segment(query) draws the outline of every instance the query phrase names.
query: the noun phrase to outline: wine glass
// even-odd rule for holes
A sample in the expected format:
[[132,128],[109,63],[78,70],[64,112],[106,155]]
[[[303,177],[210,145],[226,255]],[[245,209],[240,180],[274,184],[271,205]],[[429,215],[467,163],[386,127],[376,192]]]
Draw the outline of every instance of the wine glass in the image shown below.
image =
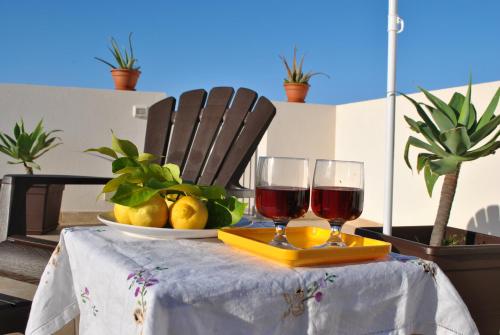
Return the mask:
[[360,216],[363,210],[364,192],[364,168],[362,162],[331,160],[317,160],[315,166],[312,193],[312,209],[315,214],[320,217],[328,220],[331,228],[330,236],[326,243],[319,247],[333,246],[342,247],[346,246],[341,238],[340,231],[343,224],[347,221],[354,220]]
[[308,170],[309,164],[307,159],[299,158],[269,157],[259,157],[256,179],[256,193],[255,202],[257,210],[262,216],[272,219],[276,228],[276,232],[274,237],[270,244],[278,247],[290,249],[296,249],[287,240],[285,232],[285,228],[290,220],[303,216],[309,208],[310,194]]

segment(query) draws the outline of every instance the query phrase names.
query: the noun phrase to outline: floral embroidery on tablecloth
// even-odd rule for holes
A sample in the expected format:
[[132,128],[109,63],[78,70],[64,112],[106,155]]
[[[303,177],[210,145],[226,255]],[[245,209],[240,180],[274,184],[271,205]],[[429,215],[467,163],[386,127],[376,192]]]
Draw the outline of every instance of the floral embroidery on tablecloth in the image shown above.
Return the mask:
[[90,309],[94,317],[98,315],[97,314],[99,311],[93,301],[90,296],[90,292],[88,288],[86,287],[81,291],[80,295],[82,303],[87,304],[87,302],[90,307]]
[[58,243],[52,254],[46,267],[44,271],[44,284],[48,284],[49,280],[49,276],[51,275],[51,271],[57,267],[59,256],[61,252],[62,248],[61,243]]
[[437,273],[437,267],[435,263],[431,261],[427,261],[417,257],[413,256],[401,255],[402,254],[391,253],[390,257],[395,260],[400,262],[412,264],[419,266],[425,271],[423,272],[430,274],[434,280]]
[[154,272],[161,271],[168,268],[158,266],[150,270],[143,268],[134,271],[130,273],[127,277],[127,281],[131,281],[129,286],[129,290],[133,290],[134,296],[137,300],[138,307],[134,310],[133,317],[137,325],[143,325],[147,310],[147,302],[145,299],[147,292],[148,287],[156,285],[160,281],[154,277]]
[[62,248],[60,243],[58,243],[52,254],[49,262],[54,266],[54,267],[58,265],[57,264],[58,257],[60,254]]
[[295,317],[299,316],[304,313],[305,309],[305,303],[310,299],[314,298],[317,303],[320,303],[322,299],[324,294],[321,289],[325,288],[330,284],[334,283],[335,279],[337,276],[333,274],[326,273],[323,277],[318,280],[311,283],[304,288],[298,288],[293,294],[286,293],[282,294],[288,306],[287,310],[283,313],[283,319],[291,315]]
[[103,228],[88,227],[76,226],[73,227],[70,227],[63,229],[62,233],[65,234],[69,232],[82,231],[87,231],[100,232],[104,232],[107,230]]

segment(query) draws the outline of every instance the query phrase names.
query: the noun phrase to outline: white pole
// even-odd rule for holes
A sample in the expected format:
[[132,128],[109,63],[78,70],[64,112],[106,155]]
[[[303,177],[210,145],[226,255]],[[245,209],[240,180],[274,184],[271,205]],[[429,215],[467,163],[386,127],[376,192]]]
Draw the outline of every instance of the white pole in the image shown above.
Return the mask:
[[388,63],[387,86],[387,108],[386,123],[387,127],[386,132],[386,161],[385,178],[384,201],[384,209],[383,234],[391,235],[392,231],[393,194],[394,141],[394,136],[395,132],[394,128],[395,112],[396,86],[396,48],[397,34],[403,30],[404,24],[397,14],[397,0],[389,0],[388,21]]

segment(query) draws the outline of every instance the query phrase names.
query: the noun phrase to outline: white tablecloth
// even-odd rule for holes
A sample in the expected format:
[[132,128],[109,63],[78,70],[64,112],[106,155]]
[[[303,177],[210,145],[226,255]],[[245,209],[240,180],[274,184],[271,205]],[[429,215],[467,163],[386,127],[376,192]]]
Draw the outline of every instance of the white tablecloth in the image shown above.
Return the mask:
[[478,334],[477,330],[463,302],[445,275],[433,263],[393,255],[386,260],[367,263],[306,268],[288,268],[229,247],[214,240],[147,240],[131,237],[105,227],[80,227],[63,230],[60,242],[44,272],[34,299],[26,334],[51,334],[80,314],[80,335],[172,334],[387,334]]

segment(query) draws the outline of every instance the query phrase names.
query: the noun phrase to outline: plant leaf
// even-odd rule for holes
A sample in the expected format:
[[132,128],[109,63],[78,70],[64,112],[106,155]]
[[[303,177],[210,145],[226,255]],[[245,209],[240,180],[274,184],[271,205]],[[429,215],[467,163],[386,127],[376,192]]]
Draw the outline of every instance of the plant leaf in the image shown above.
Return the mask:
[[153,161],[157,159],[157,156],[152,154],[146,153],[141,153],[140,155],[139,153],[138,160],[140,162],[146,162]]
[[409,168],[412,169],[411,164],[409,160],[409,150],[411,146],[414,146],[418,148],[426,150],[430,152],[435,153],[433,147],[428,144],[424,142],[419,139],[412,136],[410,136],[407,141],[405,146],[404,157],[406,163]]
[[130,158],[135,158],[139,155],[137,147],[131,141],[117,138],[114,134],[113,132],[112,134],[112,149],[117,152],[122,154]]
[[417,171],[419,172],[427,165],[428,161],[434,159],[438,159],[439,157],[439,156],[427,153],[419,153],[417,157]]
[[424,122],[430,129],[435,138],[439,139],[439,136],[440,132],[432,121],[427,115],[426,113],[420,105],[420,104],[410,97],[402,93],[401,93],[404,97],[410,101],[415,107],[417,112]]
[[484,127],[490,120],[494,118],[494,113],[498,104],[498,103],[500,96],[500,87],[499,87],[496,92],[494,96],[490,102],[487,108],[483,114],[478,122],[476,129],[476,131],[477,131]]
[[97,60],[109,66],[114,69],[118,68],[117,67],[109,62],[103,59],[98,57],[93,57]]
[[428,91],[421,87],[418,88],[424,93],[424,94],[432,103],[436,108],[444,112],[453,123],[455,126],[457,123],[457,119],[454,110],[444,102],[440,99],[432,94]]
[[210,186],[200,186],[200,188],[202,192],[202,197],[207,199],[210,200],[216,200],[225,198],[226,194],[226,190],[224,188],[217,185],[212,185]]
[[112,179],[105,184],[102,190],[102,193],[108,193],[116,191],[117,188],[122,184],[128,180],[126,179],[130,176],[127,174],[123,174],[119,176]]
[[465,126],[468,126],[470,108],[471,100],[471,79],[469,79],[469,82],[466,96],[464,101],[460,110],[460,116],[459,114],[458,124]]
[[112,172],[115,173],[127,167],[139,167],[139,165],[134,159],[127,157],[120,157],[112,162]]
[[91,148],[84,151],[85,152],[95,152],[99,153],[103,155],[109,156],[109,157],[117,159],[118,157],[118,156],[114,150],[108,147],[101,147],[97,148]]
[[202,195],[202,192],[199,186],[192,184],[175,184],[165,189],[168,191],[174,191],[181,192],[187,195],[191,195],[196,196],[198,197]]
[[[465,96],[462,94],[458,92],[455,92],[452,97],[449,103],[448,104],[453,110],[454,111],[456,116],[458,117],[464,101],[465,101]],[[453,125],[456,126],[456,123]]]
[[471,141],[473,147],[485,138],[495,130],[500,123],[500,115],[497,115],[490,121],[483,126],[484,127],[479,128],[479,124],[476,128],[476,131],[469,137]]
[[247,204],[240,202],[237,198],[233,197],[229,197],[229,198],[217,200],[209,200],[207,203],[207,207],[209,214],[209,216],[207,224],[207,228],[218,228],[226,226],[235,224],[239,222],[245,211]]
[[430,197],[432,197],[432,192],[435,184],[439,177],[439,175],[432,172],[431,169],[428,164],[425,166],[424,173],[424,177],[426,185],[426,188]]
[[440,138],[442,141],[450,151],[452,153],[456,155],[460,155],[466,152],[471,146],[471,142],[466,130],[465,126],[459,126],[461,127],[454,128],[444,132],[441,134]]
[[151,189],[147,187],[142,186],[138,186],[134,184],[122,183],[118,187],[114,195],[110,200],[111,202],[126,206],[133,207],[140,205],[149,200],[159,192],[159,190]]
[[454,156],[450,156],[437,160],[429,161],[429,166],[433,173],[440,175],[443,175],[453,173],[457,171],[458,167],[462,160],[460,157]]
[[180,168],[178,165],[171,163],[166,163],[165,165],[164,163],[163,169],[168,169],[173,179],[180,184],[182,183],[182,180],[180,176]]
[[434,120],[441,131],[445,131],[450,129],[455,128],[455,126],[452,121],[448,118],[446,114],[440,110],[428,105],[424,104],[423,104],[427,109],[433,120]]

